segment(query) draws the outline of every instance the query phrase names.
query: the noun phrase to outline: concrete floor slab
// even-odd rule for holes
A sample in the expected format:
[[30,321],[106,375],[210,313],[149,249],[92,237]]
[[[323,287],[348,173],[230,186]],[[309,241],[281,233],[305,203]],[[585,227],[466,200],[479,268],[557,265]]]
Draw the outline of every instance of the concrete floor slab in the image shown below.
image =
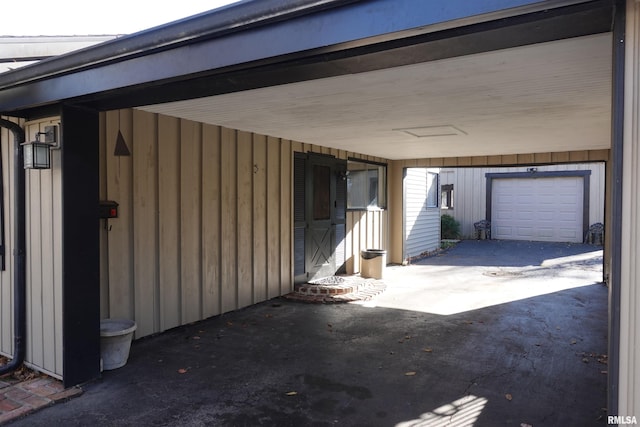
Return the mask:
[[601,426],[606,418],[607,289],[602,283],[602,252],[592,246],[483,241],[464,241],[446,253],[407,267],[390,267],[387,271],[387,291],[365,304],[304,304],[280,298],[134,342],[127,366],[104,374],[101,380],[84,386],[84,395],[63,404],[57,404],[13,423],[17,426],[83,425],[146,426],[471,426]]

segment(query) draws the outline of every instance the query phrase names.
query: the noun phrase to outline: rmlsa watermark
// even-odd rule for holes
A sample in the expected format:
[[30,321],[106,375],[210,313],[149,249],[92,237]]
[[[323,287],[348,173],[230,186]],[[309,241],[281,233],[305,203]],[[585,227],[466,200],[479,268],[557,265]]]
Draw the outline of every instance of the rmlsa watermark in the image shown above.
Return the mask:
[[638,423],[636,416],[608,416],[607,419],[608,425],[637,425]]

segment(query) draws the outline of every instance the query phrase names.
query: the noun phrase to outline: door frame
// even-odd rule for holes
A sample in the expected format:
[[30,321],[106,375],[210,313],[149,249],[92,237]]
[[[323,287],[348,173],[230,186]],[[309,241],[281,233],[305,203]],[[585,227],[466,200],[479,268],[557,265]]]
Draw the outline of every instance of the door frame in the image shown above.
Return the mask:
[[583,241],[589,227],[590,185],[591,170],[572,170],[568,171],[551,171],[539,172],[535,171],[527,172],[485,173],[486,181],[486,205],[485,203],[486,214],[485,218],[492,223],[492,192],[494,179],[504,179],[508,178],[515,179],[539,179],[565,177],[572,177],[583,178],[582,223],[582,231]]
[[[294,152],[294,178],[293,182],[294,204],[293,226],[294,244],[294,285],[338,273],[344,272],[346,255],[344,238],[346,234],[346,180],[347,160],[338,158],[332,155],[312,152],[304,153]],[[316,270],[313,260],[314,247],[310,224],[314,222],[313,215],[314,190],[312,168],[316,165],[324,165],[330,167],[330,193],[330,215],[327,226],[331,227],[330,245],[332,266],[328,268],[329,273],[321,273],[319,277],[314,277]]]

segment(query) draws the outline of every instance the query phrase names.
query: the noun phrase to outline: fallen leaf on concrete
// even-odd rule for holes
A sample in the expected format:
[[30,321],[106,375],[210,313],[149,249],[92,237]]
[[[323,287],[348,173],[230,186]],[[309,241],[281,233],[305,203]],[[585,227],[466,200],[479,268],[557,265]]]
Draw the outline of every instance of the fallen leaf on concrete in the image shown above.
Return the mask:
[[265,314],[264,317],[267,318],[271,318],[274,316],[271,314]]
[[468,321],[468,320],[463,323],[468,324],[470,325],[473,324],[473,321]]
[[433,352],[434,351],[430,348],[426,348],[422,351],[429,353]]
[[577,343],[577,340],[575,339],[571,339],[570,344],[573,345]]
[[294,396],[298,394],[296,391],[289,391],[291,392],[287,392],[286,395],[289,396]]
[[409,335],[407,335],[403,338],[406,340],[413,338]]
[[193,336],[192,339],[195,340],[200,340],[200,336]]
[[511,401],[513,398],[511,394],[507,393],[506,395],[505,393],[505,398],[509,401]]
[[184,374],[188,372],[188,369],[183,368],[179,368],[177,372],[180,374]]
[[225,324],[227,324],[227,326],[233,326],[233,322],[229,321]]
[[415,376],[416,374],[416,372],[414,371],[411,371],[407,372],[403,375],[408,376]]

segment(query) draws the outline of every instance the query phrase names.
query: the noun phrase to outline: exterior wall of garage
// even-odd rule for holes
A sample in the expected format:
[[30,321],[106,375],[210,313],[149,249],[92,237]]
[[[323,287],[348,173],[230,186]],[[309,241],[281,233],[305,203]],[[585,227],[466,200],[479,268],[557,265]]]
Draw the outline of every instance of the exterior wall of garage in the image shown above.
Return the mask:
[[[26,363],[31,367],[58,378],[63,375],[62,314],[62,175],[60,151],[52,150],[51,155],[51,170],[25,170],[26,204],[26,294],[27,298]],[[14,213],[13,209],[14,201],[13,176],[14,162],[13,137],[5,128],[0,132],[4,199],[5,225],[5,270],[0,272],[0,354],[12,356],[14,351],[13,298],[13,279]],[[45,126],[61,124],[59,118],[54,118],[22,123],[27,141],[35,141],[37,132],[44,131]]]
[[[135,110],[128,109],[104,113],[101,117],[101,199],[119,202],[119,217],[103,225],[101,239],[101,316],[132,318],[138,323],[137,338],[237,309],[288,293],[293,289],[292,202],[292,161],[294,152],[315,152],[333,155],[341,159],[354,158],[384,163],[384,159],[246,132]],[[348,211],[346,252],[348,272],[359,272],[359,250],[369,247],[387,248],[387,210]],[[132,155],[115,156],[115,144],[120,130]]]
[[[415,258],[421,255],[435,251],[440,247],[440,210],[438,206],[439,193],[438,176],[439,169],[419,168],[407,168],[405,171],[403,189],[404,204],[403,208],[404,216],[404,251],[403,260]],[[435,195],[435,204],[433,199]]]
[[[393,161],[389,163],[388,174],[389,189],[402,188],[403,172],[406,167],[414,167],[453,168],[462,167],[507,167],[527,165],[572,164],[600,162],[608,163],[610,156],[610,150],[587,150],[580,151],[487,156],[467,157],[433,158],[402,160]],[[400,264],[403,260],[403,222],[402,207],[403,203],[402,194],[397,191],[390,191],[389,196],[389,262]],[[609,275],[611,260],[611,233],[605,233],[604,264],[605,278]],[[606,217],[611,214],[610,209],[605,215],[605,224],[609,222]],[[604,196],[609,197],[608,193]]]
[[[526,172],[530,166],[514,166],[510,167],[474,168],[442,168],[440,176],[441,185],[453,184],[453,209],[443,209],[442,213],[452,215],[461,225],[462,238],[476,238],[473,223],[485,218],[487,208],[486,189],[486,173],[509,173]],[[563,171],[571,170],[576,171],[590,170],[589,219],[589,225],[598,222],[604,223],[605,173],[604,163],[581,163],[565,165],[548,165],[536,166],[538,172]]]

